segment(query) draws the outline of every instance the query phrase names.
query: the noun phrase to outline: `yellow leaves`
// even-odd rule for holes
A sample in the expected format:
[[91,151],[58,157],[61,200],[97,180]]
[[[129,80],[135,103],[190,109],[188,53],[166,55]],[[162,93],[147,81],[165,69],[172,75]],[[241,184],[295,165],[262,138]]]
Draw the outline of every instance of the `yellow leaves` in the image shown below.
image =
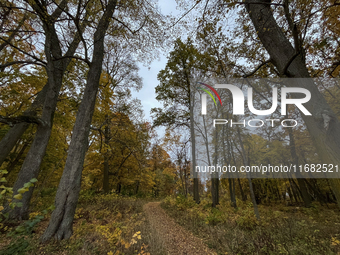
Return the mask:
[[33,212],[29,214],[29,218],[30,220],[35,218],[37,216],[41,214],[38,212]]
[[340,241],[334,237],[332,237],[331,240],[331,245],[335,246],[340,244]]
[[108,242],[112,245],[115,245],[120,238],[122,233],[121,229],[117,227],[113,232],[112,230],[109,226],[105,225],[103,226],[98,226],[96,227],[96,231],[106,238]]
[[16,194],[18,195],[15,195],[12,197],[18,200],[22,199],[22,194]]
[[130,242],[131,246],[132,245],[137,243],[137,239],[140,240],[141,238],[141,232],[139,231],[135,233],[132,238]]
[[5,208],[2,206],[0,206],[0,212]]
[[141,248],[141,252],[137,254],[140,255],[150,255],[150,253],[145,251],[145,250],[148,246],[149,245],[145,245],[144,242]]
[[26,188],[20,188],[18,191],[19,194],[22,194],[28,191],[30,189]]
[[125,241],[123,238],[120,242],[125,248],[126,249],[127,249],[132,245],[130,243]]
[[111,251],[106,254],[108,255],[113,255],[113,252]]
[[[136,232],[133,236],[134,237],[136,237],[140,235],[142,233],[140,231]],[[140,238],[139,237],[139,239],[140,239]]]

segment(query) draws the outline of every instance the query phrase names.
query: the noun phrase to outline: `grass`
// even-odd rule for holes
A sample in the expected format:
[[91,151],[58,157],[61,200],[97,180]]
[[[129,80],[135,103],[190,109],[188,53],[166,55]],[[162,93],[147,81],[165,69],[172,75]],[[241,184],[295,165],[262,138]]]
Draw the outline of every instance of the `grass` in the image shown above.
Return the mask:
[[254,215],[251,202],[247,204],[238,201],[238,210],[229,206],[230,203],[227,198],[221,200],[221,204],[216,208],[211,208],[210,202],[204,198],[198,206],[191,198],[186,199],[180,196],[175,197],[168,197],[161,205],[172,218],[178,223],[198,237],[203,239],[207,245],[219,254],[323,254],[340,254],[340,218],[339,211],[335,205],[330,208],[322,208],[315,203],[311,208],[291,207],[279,204],[271,206],[259,206],[261,221],[257,221]]
[[[64,240],[60,242],[52,241],[46,244],[40,244],[39,239],[48,224],[50,213],[40,222],[36,226],[32,234],[22,235],[8,235],[13,232],[18,224],[8,224],[2,228],[0,235],[0,254],[27,254],[31,255],[42,254],[80,254],[84,255],[91,254],[107,254],[111,255],[126,254],[124,255],[136,254],[145,255],[150,254],[161,255],[166,253],[160,241],[150,228],[143,211],[142,207],[149,200],[126,197],[120,197],[114,194],[105,195],[86,192],[81,195],[77,208],[73,226],[73,235],[70,240]],[[30,216],[34,217],[39,214],[42,208],[48,208],[47,203],[53,203],[53,192],[37,200]]]

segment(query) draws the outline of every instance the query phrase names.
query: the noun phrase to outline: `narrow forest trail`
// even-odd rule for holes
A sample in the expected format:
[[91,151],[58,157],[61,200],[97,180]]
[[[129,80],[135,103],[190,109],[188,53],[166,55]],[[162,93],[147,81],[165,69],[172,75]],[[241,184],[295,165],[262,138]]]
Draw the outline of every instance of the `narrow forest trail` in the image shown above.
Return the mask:
[[159,202],[152,202],[145,204],[143,208],[147,216],[149,222],[152,228],[154,229],[158,236],[163,242],[168,254],[173,255],[180,255],[217,254],[210,250],[202,241],[202,240],[196,237],[191,233],[187,231],[182,227],[177,224],[171,217],[167,215],[161,207]]

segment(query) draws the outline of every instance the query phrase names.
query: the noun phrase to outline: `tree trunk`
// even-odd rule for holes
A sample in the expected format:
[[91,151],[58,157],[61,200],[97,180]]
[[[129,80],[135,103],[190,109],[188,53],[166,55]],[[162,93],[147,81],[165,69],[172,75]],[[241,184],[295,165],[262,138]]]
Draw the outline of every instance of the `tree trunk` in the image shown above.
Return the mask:
[[7,170],[8,174],[10,174],[13,170],[20,160],[27,147],[29,146],[29,142],[25,142],[24,144],[18,153],[15,159],[8,165]]
[[[212,207],[215,208],[219,203],[219,174],[216,168],[216,171],[211,174],[211,183],[212,201]],[[218,160],[217,162],[218,156],[218,127],[216,127],[214,131],[214,137],[215,135],[214,142],[214,165],[217,166]]]
[[[253,23],[260,39],[270,56],[273,63],[277,68],[281,74],[293,78],[311,78],[305,64],[301,53],[298,55],[300,49],[294,49],[287,37],[286,37],[274,18],[268,1],[265,4],[263,0],[245,0],[246,8]],[[312,116],[301,115],[309,131],[319,155],[323,162],[329,164],[340,165],[340,134],[339,136],[340,125],[339,121],[322,95],[313,81],[309,80],[304,82],[298,83],[290,82],[288,86],[307,88],[311,93],[311,100],[303,105],[311,112]],[[328,181],[330,181],[333,191],[337,199],[338,206],[340,207],[340,178],[333,178]]]
[[138,180],[136,181],[135,194],[137,195],[139,191],[140,181]]
[[[23,122],[21,123],[15,124],[6,134],[1,140],[0,143],[0,166],[1,166],[18,141],[30,125],[29,123]],[[29,109],[26,110],[23,115],[26,116],[36,116],[37,114],[37,109],[42,108],[48,87],[48,83],[47,83],[42,90],[43,91],[40,91]]]
[[[105,151],[104,158],[104,164],[103,183],[103,190],[105,194],[109,193],[109,152],[107,151]],[[104,133],[104,137],[105,141],[104,142],[107,148],[109,147],[110,133],[109,124],[110,124],[108,115],[106,115],[106,124]]]
[[[32,114],[35,114],[36,109],[40,104],[42,100],[44,101],[41,119],[44,124],[38,125],[37,131],[32,144],[19,173],[13,188],[13,195],[17,195],[17,190],[23,187],[25,183],[29,182],[33,178],[37,178],[43,158],[45,154],[51,133],[54,115],[58,99],[59,94],[62,84],[63,75],[75,52],[81,39],[80,32],[81,34],[87,24],[85,21],[80,27],[63,58],[61,49],[57,33],[55,29],[52,15],[48,15],[42,7],[35,2],[31,2],[32,7],[38,14],[43,23],[43,27],[45,32],[45,53],[47,60],[47,68],[48,82],[36,100],[36,105],[32,105],[33,109]],[[21,201],[23,205],[12,210],[8,206],[5,211],[9,212],[9,218],[24,219],[28,218],[28,213],[29,205],[33,192],[33,186],[28,191],[24,193]],[[15,130],[22,132],[28,127],[23,126]],[[54,12],[60,12],[63,10],[59,8]]]
[[102,64],[104,56],[104,38],[116,6],[117,0],[110,0],[103,15],[100,20],[94,35],[94,41],[93,56],[87,78],[87,82],[83,98],[78,111],[75,124],[73,129],[73,133],[65,166],[58,188],[55,200],[55,209],[53,212],[48,226],[42,237],[42,241],[44,242],[50,239],[54,236],[56,240],[69,239],[72,235],[72,225],[80,191],[81,182],[81,178],[85,154],[88,148],[88,137],[92,118],[95,106],[96,96],[98,91],[101,72],[102,72]]
[[[305,205],[305,207],[310,207],[311,203],[311,199],[312,200],[310,195],[308,192],[307,187],[305,181],[305,179],[300,176],[298,171],[296,174],[298,178],[297,179],[299,187],[300,187],[301,195]],[[294,137],[292,128],[289,128],[288,127],[290,152],[293,160],[293,165],[294,163],[297,167],[299,164],[299,162],[296,150]],[[289,126],[291,125],[289,124],[288,124]]]
[[236,198],[235,193],[235,179],[230,179],[229,177],[229,189],[230,193],[231,205],[232,207],[237,208]]
[[[232,153],[229,151],[232,149],[228,141],[229,137],[227,134],[227,140],[229,152],[228,155],[228,160],[226,154],[227,154],[225,146],[225,138],[226,136],[225,131],[226,127],[225,124],[222,128],[222,146],[223,158],[224,160],[223,165],[229,165],[231,161],[231,157]],[[235,188],[235,181],[234,177],[232,180],[230,177],[230,173],[227,173],[227,176],[229,184],[229,188],[231,204],[232,207],[237,208]],[[225,116],[222,117],[225,118]]]
[[[255,215],[258,220],[260,220],[260,217],[256,200],[253,187],[252,181],[250,177],[250,175],[247,171],[247,177],[249,185],[250,192],[251,198],[253,204],[254,210]],[[243,158],[242,156],[244,166],[248,166],[248,163],[246,158],[244,146],[243,147],[243,142],[241,136],[240,129],[241,128],[237,127],[237,133],[241,148],[242,154]]]
[[199,181],[198,174],[196,171],[196,142],[195,138],[194,119],[194,114],[193,110],[194,106],[194,91],[193,93],[190,87],[189,91],[190,99],[190,127],[191,147],[192,162],[193,182],[193,196],[196,203],[198,204],[200,203],[199,190]]
[[[48,86],[41,119],[44,124],[38,125],[35,137],[29,151],[24,161],[13,188],[13,195],[17,195],[17,190],[23,187],[25,183],[29,182],[32,178],[36,178],[39,172],[41,163],[45,154],[49,139],[51,134],[53,118],[57,103],[59,92],[61,88],[64,69],[64,62],[61,58],[62,54],[58,38],[53,26],[47,28],[45,27],[46,38],[45,43],[45,51],[48,62],[47,68],[46,68],[49,79]],[[33,192],[33,188],[23,194],[21,201],[23,205],[20,207],[15,207],[12,211],[8,206],[5,210],[9,212],[9,218],[14,219],[27,219],[30,200]],[[59,60],[52,60],[52,58],[61,59]],[[51,56],[51,51],[54,56]]]

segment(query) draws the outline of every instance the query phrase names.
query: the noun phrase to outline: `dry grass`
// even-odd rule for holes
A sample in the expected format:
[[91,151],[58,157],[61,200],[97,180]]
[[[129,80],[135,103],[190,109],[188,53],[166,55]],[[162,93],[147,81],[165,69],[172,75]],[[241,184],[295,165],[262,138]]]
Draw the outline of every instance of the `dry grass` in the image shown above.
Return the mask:
[[[52,241],[46,244],[39,244],[39,238],[48,225],[48,217],[38,224],[34,232],[30,235],[25,236],[21,243],[20,241],[21,237],[17,236],[8,237],[6,233],[0,234],[1,243],[8,245],[11,241],[19,252],[6,253],[2,248],[1,254],[27,254],[31,255],[42,254],[53,254],[57,255],[66,254],[80,254],[84,255],[91,254],[98,254],[102,255],[111,254],[123,254],[127,255],[138,254],[151,254],[160,255],[165,254],[162,244],[150,227],[143,211],[143,205],[149,201],[126,197],[119,197],[113,194],[109,195],[93,195],[83,194],[80,199],[76,212],[73,229],[74,233],[70,240],[64,240],[60,242],[56,242]],[[24,247],[28,242],[28,246],[24,249]],[[7,233],[11,232],[10,228]]]
[[216,209],[212,209],[209,201],[203,200],[198,206],[190,199],[186,200],[180,197],[166,199],[162,206],[166,211],[175,221],[200,238],[204,239],[207,245],[219,254],[263,254],[340,254],[340,218],[339,211],[335,206],[329,209],[320,207],[316,204],[311,208],[291,207],[287,207],[283,205],[267,206],[260,206],[261,222],[258,222],[254,216],[251,204],[241,204],[239,201],[239,208],[236,210],[229,206],[229,201],[221,201],[221,205]]

